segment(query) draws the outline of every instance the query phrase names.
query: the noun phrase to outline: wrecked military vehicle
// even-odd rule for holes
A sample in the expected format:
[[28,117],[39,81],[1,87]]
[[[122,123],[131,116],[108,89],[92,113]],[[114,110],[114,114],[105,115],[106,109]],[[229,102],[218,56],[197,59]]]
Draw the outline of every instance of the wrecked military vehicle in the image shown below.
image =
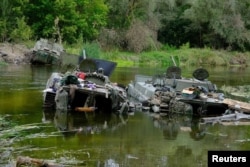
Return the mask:
[[[119,86],[117,83],[113,83],[109,80],[109,76],[105,75],[106,74],[110,75],[117,64],[112,62],[104,61],[99,60],[97,61],[90,59],[84,59],[80,64],[77,69],[72,72],[67,72],[63,74],[56,72],[52,73],[51,77],[48,79],[46,87],[44,91],[44,107],[49,108],[53,108],[61,110],[69,110],[77,112],[100,112],[98,111],[106,112],[117,111],[124,112],[127,105],[127,101],[126,92],[124,88]],[[105,69],[107,70],[105,73]]]
[[[129,84],[127,90],[129,98],[137,102],[141,103],[143,108],[148,110],[152,112],[161,113],[174,113],[195,114],[201,116],[221,116],[222,114],[240,112],[245,114],[249,114],[250,112],[250,104],[226,98],[224,98],[224,94],[217,92],[217,86],[208,80],[209,74],[207,70],[202,68],[199,68],[193,72],[193,78],[183,78],[181,75],[181,68],[174,66],[168,68],[165,74],[153,76],[136,75],[134,81]],[[246,119],[248,116],[246,115]]]

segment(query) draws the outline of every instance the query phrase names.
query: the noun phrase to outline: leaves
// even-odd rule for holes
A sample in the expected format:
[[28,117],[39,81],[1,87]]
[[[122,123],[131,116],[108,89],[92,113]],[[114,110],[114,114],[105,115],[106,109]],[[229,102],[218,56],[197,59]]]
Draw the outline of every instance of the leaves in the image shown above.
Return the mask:
[[26,41],[30,39],[32,35],[32,31],[30,27],[26,24],[25,19],[23,16],[22,18],[18,19],[20,18],[17,18],[17,26],[12,32],[10,36],[11,36],[11,38],[15,40],[16,39],[24,41],[26,40]]
[[[64,42],[70,44],[89,42],[99,39],[102,46],[106,46],[106,49],[117,47],[123,49],[132,50],[130,44],[133,39],[127,36],[130,30],[138,31],[138,39],[141,33],[146,33],[148,44],[144,44],[151,47],[142,46],[139,50],[156,49],[159,42],[178,47],[186,43],[190,43],[190,47],[204,47],[245,50],[250,49],[250,4],[249,0],[176,0],[84,0],[41,0],[37,1],[33,0],[2,0],[0,3],[0,31],[1,41],[17,41],[29,39],[49,38],[59,42]],[[135,29],[138,24],[143,25],[143,30]],[[136,39],[135,44],[139,46],[141,41]]]
[[[198,0],[192,4],[190,8],[184,11],[183,17],[192,21],[192,26],[196,24],[199,29],[202,30],[207,29],[206,34],[201,34],[201,39],[209,34],[218,39],[223,39],[225,43],[229,46],[235,45],[239,47],[243,47],[244,43],[249,43],[250,35],[249,31],[246,26],[244,21],[245,13],[241,13],[241,10],[245,11],[244,7],[245,8],[249,8],[249,2],[232,0],[231,1],[225,0],[217,0],[213,1],[207,0]],[[210,41],[210,45],[213,45],[211,39]]]

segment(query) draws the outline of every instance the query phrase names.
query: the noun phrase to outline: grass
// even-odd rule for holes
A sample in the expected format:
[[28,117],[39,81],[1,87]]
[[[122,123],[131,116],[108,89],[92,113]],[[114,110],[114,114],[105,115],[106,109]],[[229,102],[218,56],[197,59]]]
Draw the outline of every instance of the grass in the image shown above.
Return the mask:
[[153,51],[138,53],[137,55],[136,53],[112,51],[107,53],[102,51],[102,58],[118,62],[118,66],[122,67],[137,66],[165,67],[168,66],[173,65],[172,57],[174,58],[175,62],[178,66],[200,66],[204,65],[215,66],[231,66],[230,61],[233,57],[240,57],[247,60],[245,63],[239,64],[245,66],[250,63],[250,52],[241,53],[239,52],[231,52],[223,50],[215,50],[207,48],[202,49],[196,48],[180,48],[182,49],[168,50]]
[[[172,57],[174,58],[175,62],[178,66],[200,66],[204,65],[217,66],[231,66],[230,62],[233,57],[242,59],[242,58],[246,60],[246,62],[239,65],[239,66],[243,65],[245,66],[250,63],[250,52],[235,52],[223,50],[216,50],[209,48],[190,48],[188,44],[183,45],[180,49],[166,45],[161,48],[160,50],[150,51],[140,53],[136,53],[121,51],[117,49],[111,51],[105,52],[106,51],[101,51],[97,44],[98,43],[91,43],[79,44],[72,45],[68,45],[64,44],[64,48],[67,53],[72,54],[72,56],[76,55],[80,55],[83,47],[85,49],[89,57],[92,57],[104,59],[117,62],[118,67],[130,67],[141,66],[160,67],[164,67],[168,66],[173,65]],[[28,41],[24,43],[30,48],[34,46],[35,42]]]
[[2,61],[0,61],[0,68],[2,66],[6,66],[8,64]]

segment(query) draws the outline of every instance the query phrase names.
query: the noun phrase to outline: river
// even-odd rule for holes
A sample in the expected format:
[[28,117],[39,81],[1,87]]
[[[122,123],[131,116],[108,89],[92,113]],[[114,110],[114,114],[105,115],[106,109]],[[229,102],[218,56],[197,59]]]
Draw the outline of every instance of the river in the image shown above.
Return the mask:
[[[209,150],[250,150],[250,136],[249,125],[226,124],[203,124],[189,116],[167,117],[159,117],[146,112],[141,112],[137,111],[130,115],[124,115],[118,118],[116,115],[104,116],[98,116],[78,114],[73,114],[51,111],[47,111],[42,108],[42,92],[51,73],[51,72],[59,70],[48,66],[14,65],[0,67],[0,115],[12,123],[13,130],[8,129],[0,132],[0,166],[12,166],[18,156],[26,156],[47,160],[45,161],[66,165],[64,166],[91,167],[135,167],[168,167],[207,166],[207,154]],[[209,79],[219,87],[223,85],[237,86],[238,85],[250,85],[250,69],[226,68],[208,68],[210,75]],[[165,68],[116,68],[110,79],[111,81],[120,83],[126,85],[133,80],[136,74],[152,75],[165,72]],[[192,72],[195,68],[186,68],[182,70],[184,77],[192,77]]]

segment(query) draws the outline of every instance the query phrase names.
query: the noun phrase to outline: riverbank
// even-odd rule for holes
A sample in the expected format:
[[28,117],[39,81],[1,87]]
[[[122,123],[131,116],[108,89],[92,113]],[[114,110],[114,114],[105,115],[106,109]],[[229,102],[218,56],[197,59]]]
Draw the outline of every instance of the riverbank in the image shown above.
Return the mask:
[[[167,48],[161,50],[138,53],[124,52],[117,51],[101,52],[99,56],[100,58],[117,62],[119,67],[128,67],[143,66],[162,67],[166,66],[173,65],[173,61],[172,56],[174,59],[176,64],[182,66],[200,66],[204,65],[217,66],[236,66],[245,67],[250,64],[250,52],[234,52],[223,50],[215,50],[208,48],[201,49],[197,48],[183,47],[179,49]],[[29,64],[32,51],[33,47],[28,47],[24,44],[20,44],[0,43],[0,64]],[[80,48],[71,48],[67,47],[66,52],[68,50],[75,53],[70,53],[68,54],[80,55],[76,53],[80,51]]]
[[3,64],[25,64],[29,63],[29,54],[31,51],[31,49],[27,48],[28,47],[22,44],[16,44],[4,43],[0,43],[0,65]]
[[101,58],[108,58],[111,60],[118,62],[118,65],[131,67],[136,66],[145,66],[160,67],[158,66],[164,67],[168,66],[173,65],[173,61],[172,57],[174,58],[175,62],[178,66],[197,66],[195,67],[204,66],[232,66],[245,67],[250,65],[250,52],[243,52],[245,53],[237,52],[233,52],[222,50],[215,50],[207,48],[202,49],[198,48],[182,48],[180,49],[171,49],[156,51],[144,52],[139,54],[124,52],[108,53],[104,53],[104,56]]

